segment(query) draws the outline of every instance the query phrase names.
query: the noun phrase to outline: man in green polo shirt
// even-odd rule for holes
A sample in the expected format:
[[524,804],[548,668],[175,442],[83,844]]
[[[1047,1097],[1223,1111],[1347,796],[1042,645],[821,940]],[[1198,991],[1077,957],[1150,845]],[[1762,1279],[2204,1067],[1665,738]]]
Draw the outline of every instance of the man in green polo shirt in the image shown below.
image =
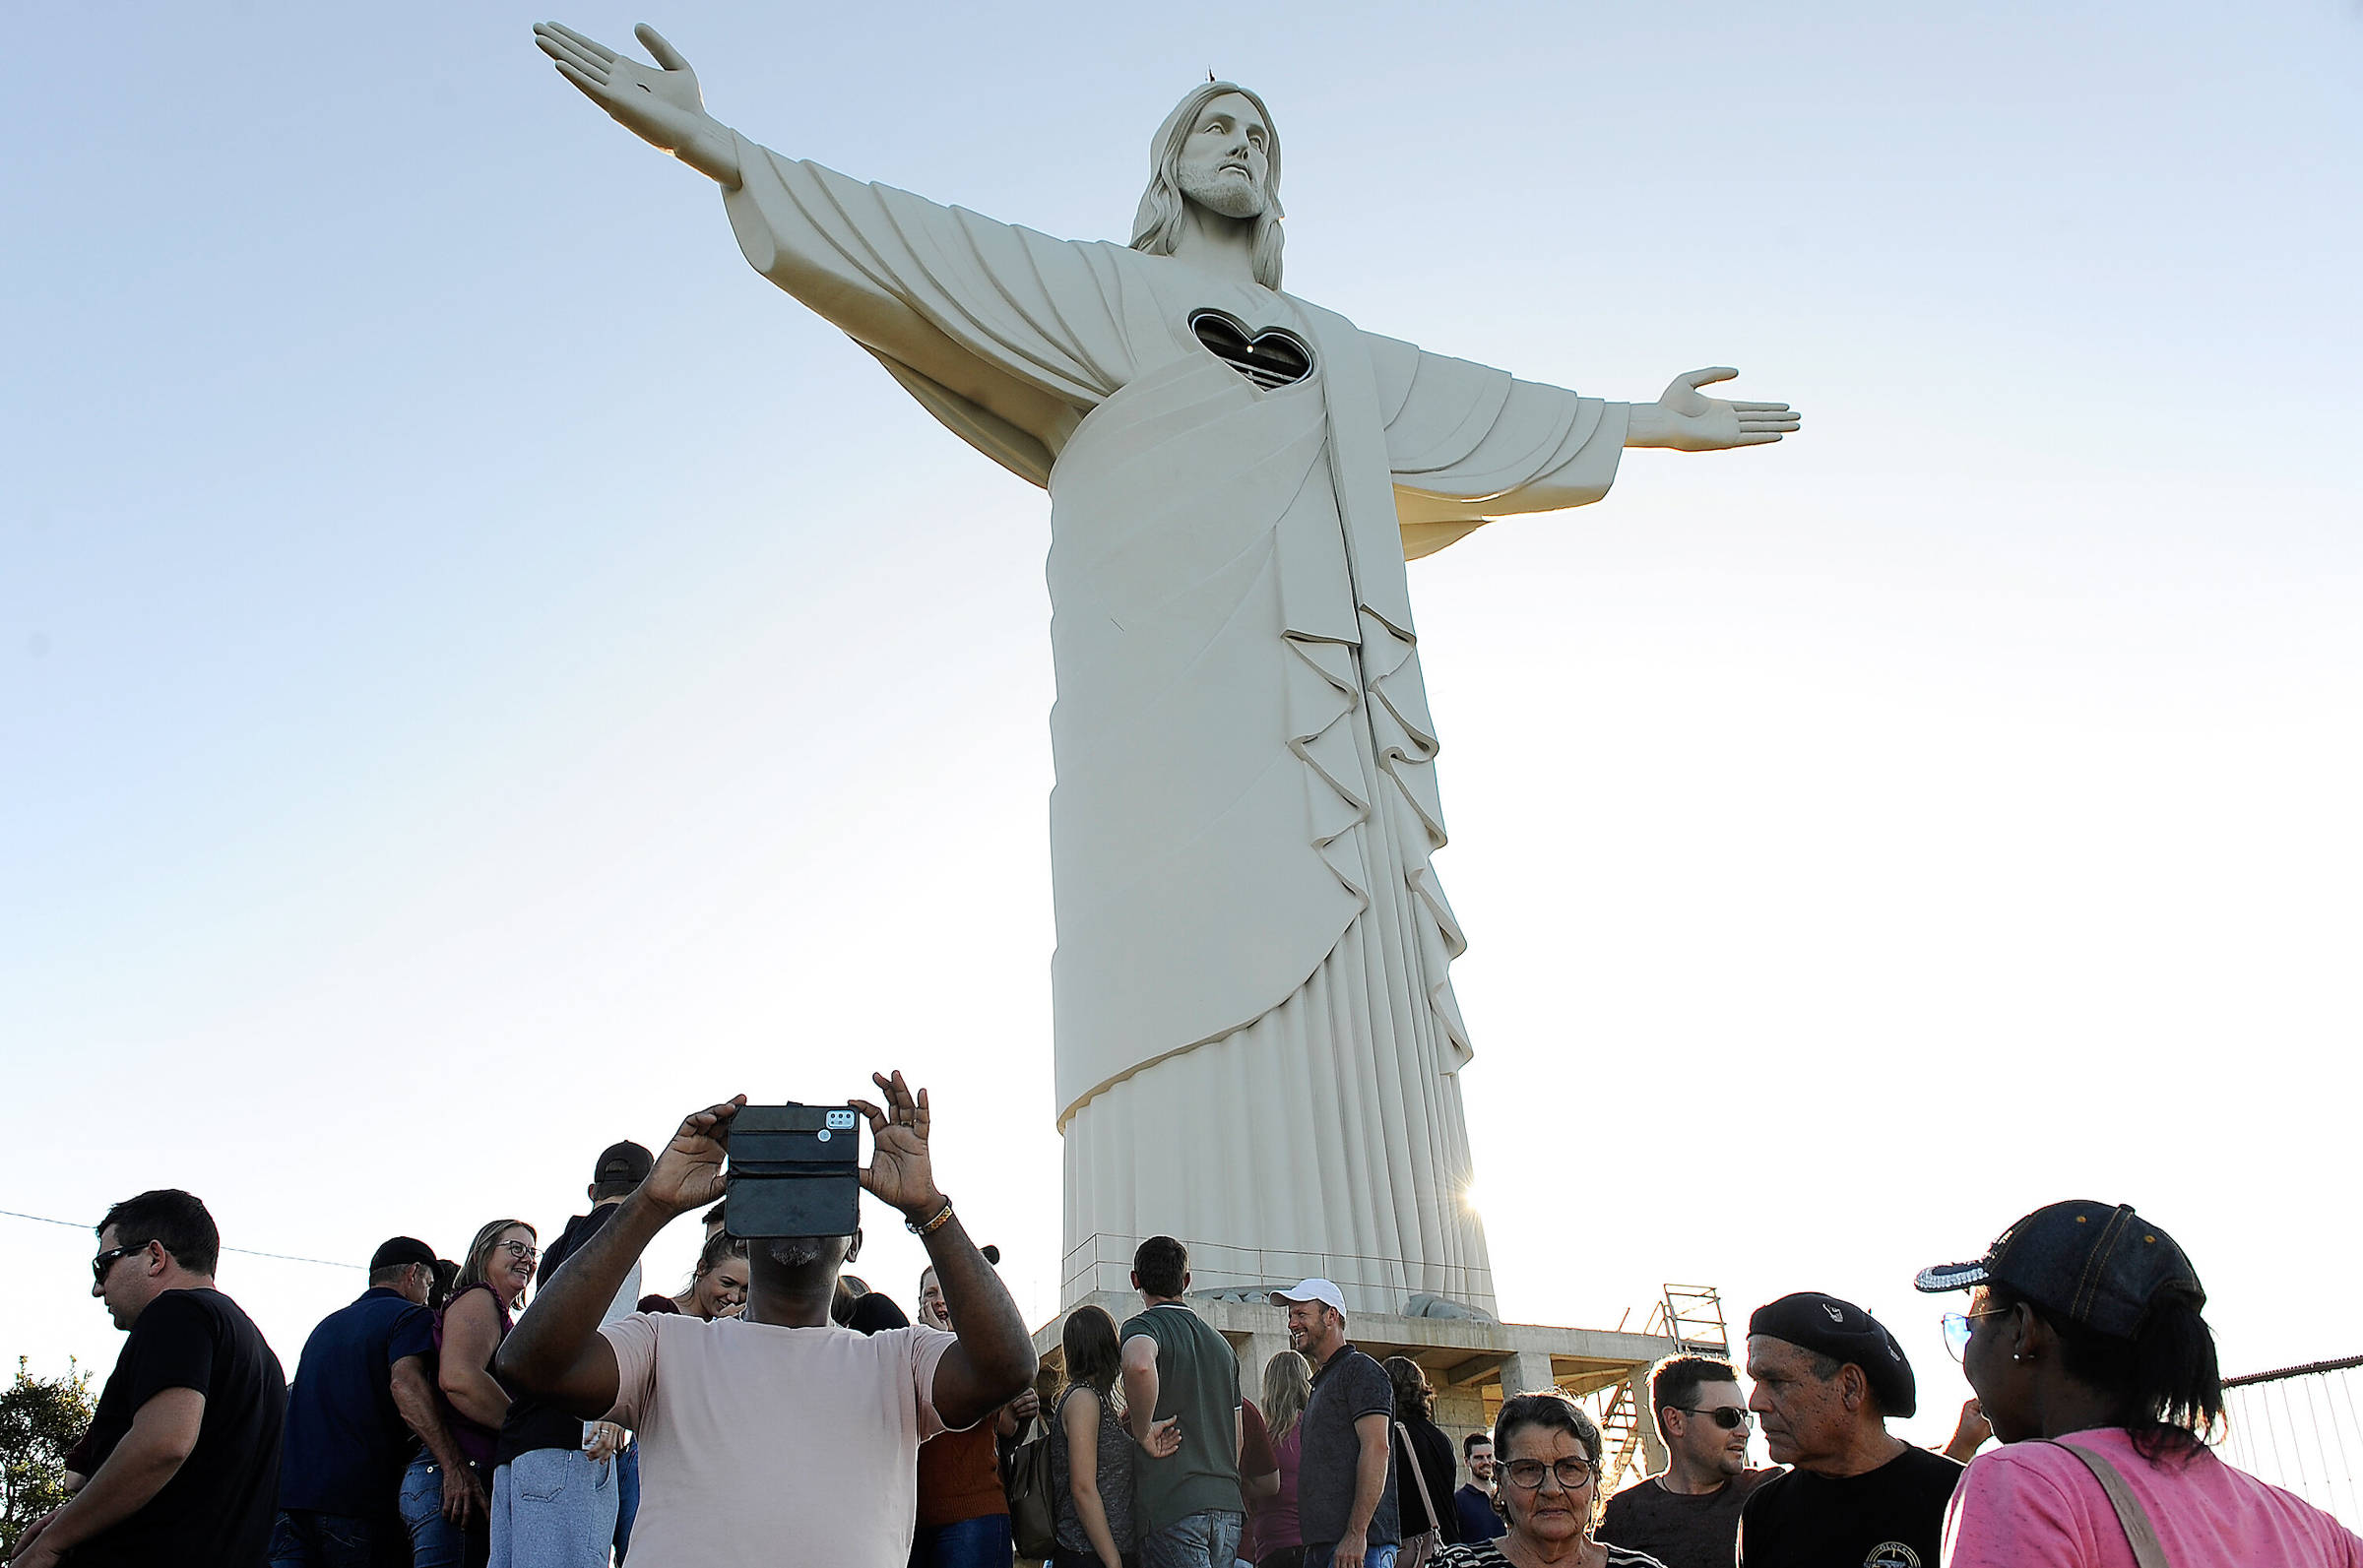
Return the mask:
[[1245,1518],[1238,1463],[1241,1440],[1238,1361],[1228,1342],[1182,1302],[1189,1279],[1185,1246],[1169,1236],[1145,1240],[1136,1251],[1132,1282],[1144,1300],[1144,1310],[1122,1325],[1122,1374],[1130,1431],[1144,1450],[1136,1471],[1136,1499],[1143,1518],[1142,1568],[1232,1568],[1238,1557]]

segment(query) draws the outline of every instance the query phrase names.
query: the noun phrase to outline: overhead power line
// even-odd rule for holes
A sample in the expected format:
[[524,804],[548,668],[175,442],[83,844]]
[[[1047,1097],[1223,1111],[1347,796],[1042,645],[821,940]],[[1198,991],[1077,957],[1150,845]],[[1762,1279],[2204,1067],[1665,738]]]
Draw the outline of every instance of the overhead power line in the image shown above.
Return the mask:
[[[224,1245],[220,1250],[249,1256],[334,1268],[359,1270],[362,1266],[349,1263]],[[92,1227],[87,1223],[0,1209],[0,1216],[88,1231]]]

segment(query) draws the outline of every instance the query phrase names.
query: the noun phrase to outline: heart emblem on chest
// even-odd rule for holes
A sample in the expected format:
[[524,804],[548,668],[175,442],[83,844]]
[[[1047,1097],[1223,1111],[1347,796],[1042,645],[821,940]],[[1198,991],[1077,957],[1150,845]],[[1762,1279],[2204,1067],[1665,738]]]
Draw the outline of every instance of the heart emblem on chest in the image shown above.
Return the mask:
[[1275,326],[1250,334],[1244,323],[1227,313],[1209,308],[1192,313],[1188,324],[1202,345],[1258,388],[1269,390],[1305,381],[1312,372],[1313,358],[1309,345],[1293,332]]

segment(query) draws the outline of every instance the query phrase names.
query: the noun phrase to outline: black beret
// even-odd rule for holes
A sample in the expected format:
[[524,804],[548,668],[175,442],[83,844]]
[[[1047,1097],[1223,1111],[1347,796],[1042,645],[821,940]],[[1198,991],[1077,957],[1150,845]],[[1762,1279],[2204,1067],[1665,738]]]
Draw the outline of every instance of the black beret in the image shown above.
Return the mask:
[[431,1268],[437,1260],[433,1250],[421,1241],[408,1236],[396,1236],[384,1242],[372,1256],[368,1272],[373,1275],[389,1268],[418,1264]]
[[1907,1418],[1916,1412],[1916,1384],[1910,1364],[1895,1337],[1861,1307],[1820,1292],[1796,1292],[1759,1308],[1751,1316],[1748,1334],[1767,1336],[1862,1368],[1884,1414]]

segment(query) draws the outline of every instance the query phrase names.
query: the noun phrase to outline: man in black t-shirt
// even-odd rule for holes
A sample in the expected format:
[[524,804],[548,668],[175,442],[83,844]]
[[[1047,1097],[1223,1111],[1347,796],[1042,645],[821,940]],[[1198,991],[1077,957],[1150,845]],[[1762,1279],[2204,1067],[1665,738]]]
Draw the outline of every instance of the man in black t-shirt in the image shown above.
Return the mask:
[[1887,1416],[1909,1417],[1917,1407],[1912,1369],[1893,1336],[1860,1307],[1820,1293],[1802,1291],[1759,1308],[1750,1319],[1747,1372],[1756,1385],[1749,1406],[1762,1423],[1772,1459],[1794,1467],[1757,1487],[1743,1504],[1736,1561],[1746,1568],[1936,1568],[1940,1561],[1945,1510],[1963,1466],[1943,1455],[1912,1447],[1884,1429]]
[[286,1387],[281,1365],[249,1318],[214,1286],[219,1232],[202,1202],[184,1191],[161,1188],[114,1205],[99,1226],[93,1290],[128,1338],[97,1404],[89,1447],[96,1466],[69,1502],[27,1531],[14,1561],[18,1568],[51,1568],[70,1551],[73,1568],[112,1568],[171,1562],[175,1568],[263,1568],[275,1512]]
[[1652,1414],[1667,1454],[1666,1470],[1617,1493],[1607,1503],[1596,1535],[1601,1540],[1648,1554],[1669,1568],[1731,1568],[1742,1510],[1747,1495],[1779,1472],[1746,1467],[1752,1417],[1731,1362],[1687,1352],[1658,1362],[1647,1379]]
[[[509,1389],[512,1399],[503,1420],[495,1454],[491,1500],[492,1554],[495,1561],[507,1561],[517,1540],[540,1540],[545,1545],[539,1562],[569,1563],[569,1568],[606,1568],[615,1537],[631,1528],[621,1509],[625,1466],[636,1468],[636,1452],[626,1451],[626,1434],[610,1422],[586,1422],[525,1390]],[[567,1261],[604,1225],[647,1176],[655,1160],[648,1148],[628,1140],[610,1146],[600,1155],[586,1192],[592,1206],[588,1214],[573,1217],[539,1261],[543,1290]],[[609,1323],[632,1312],[640,1295],[640,1266],[635,1260],[602,1319]]]

